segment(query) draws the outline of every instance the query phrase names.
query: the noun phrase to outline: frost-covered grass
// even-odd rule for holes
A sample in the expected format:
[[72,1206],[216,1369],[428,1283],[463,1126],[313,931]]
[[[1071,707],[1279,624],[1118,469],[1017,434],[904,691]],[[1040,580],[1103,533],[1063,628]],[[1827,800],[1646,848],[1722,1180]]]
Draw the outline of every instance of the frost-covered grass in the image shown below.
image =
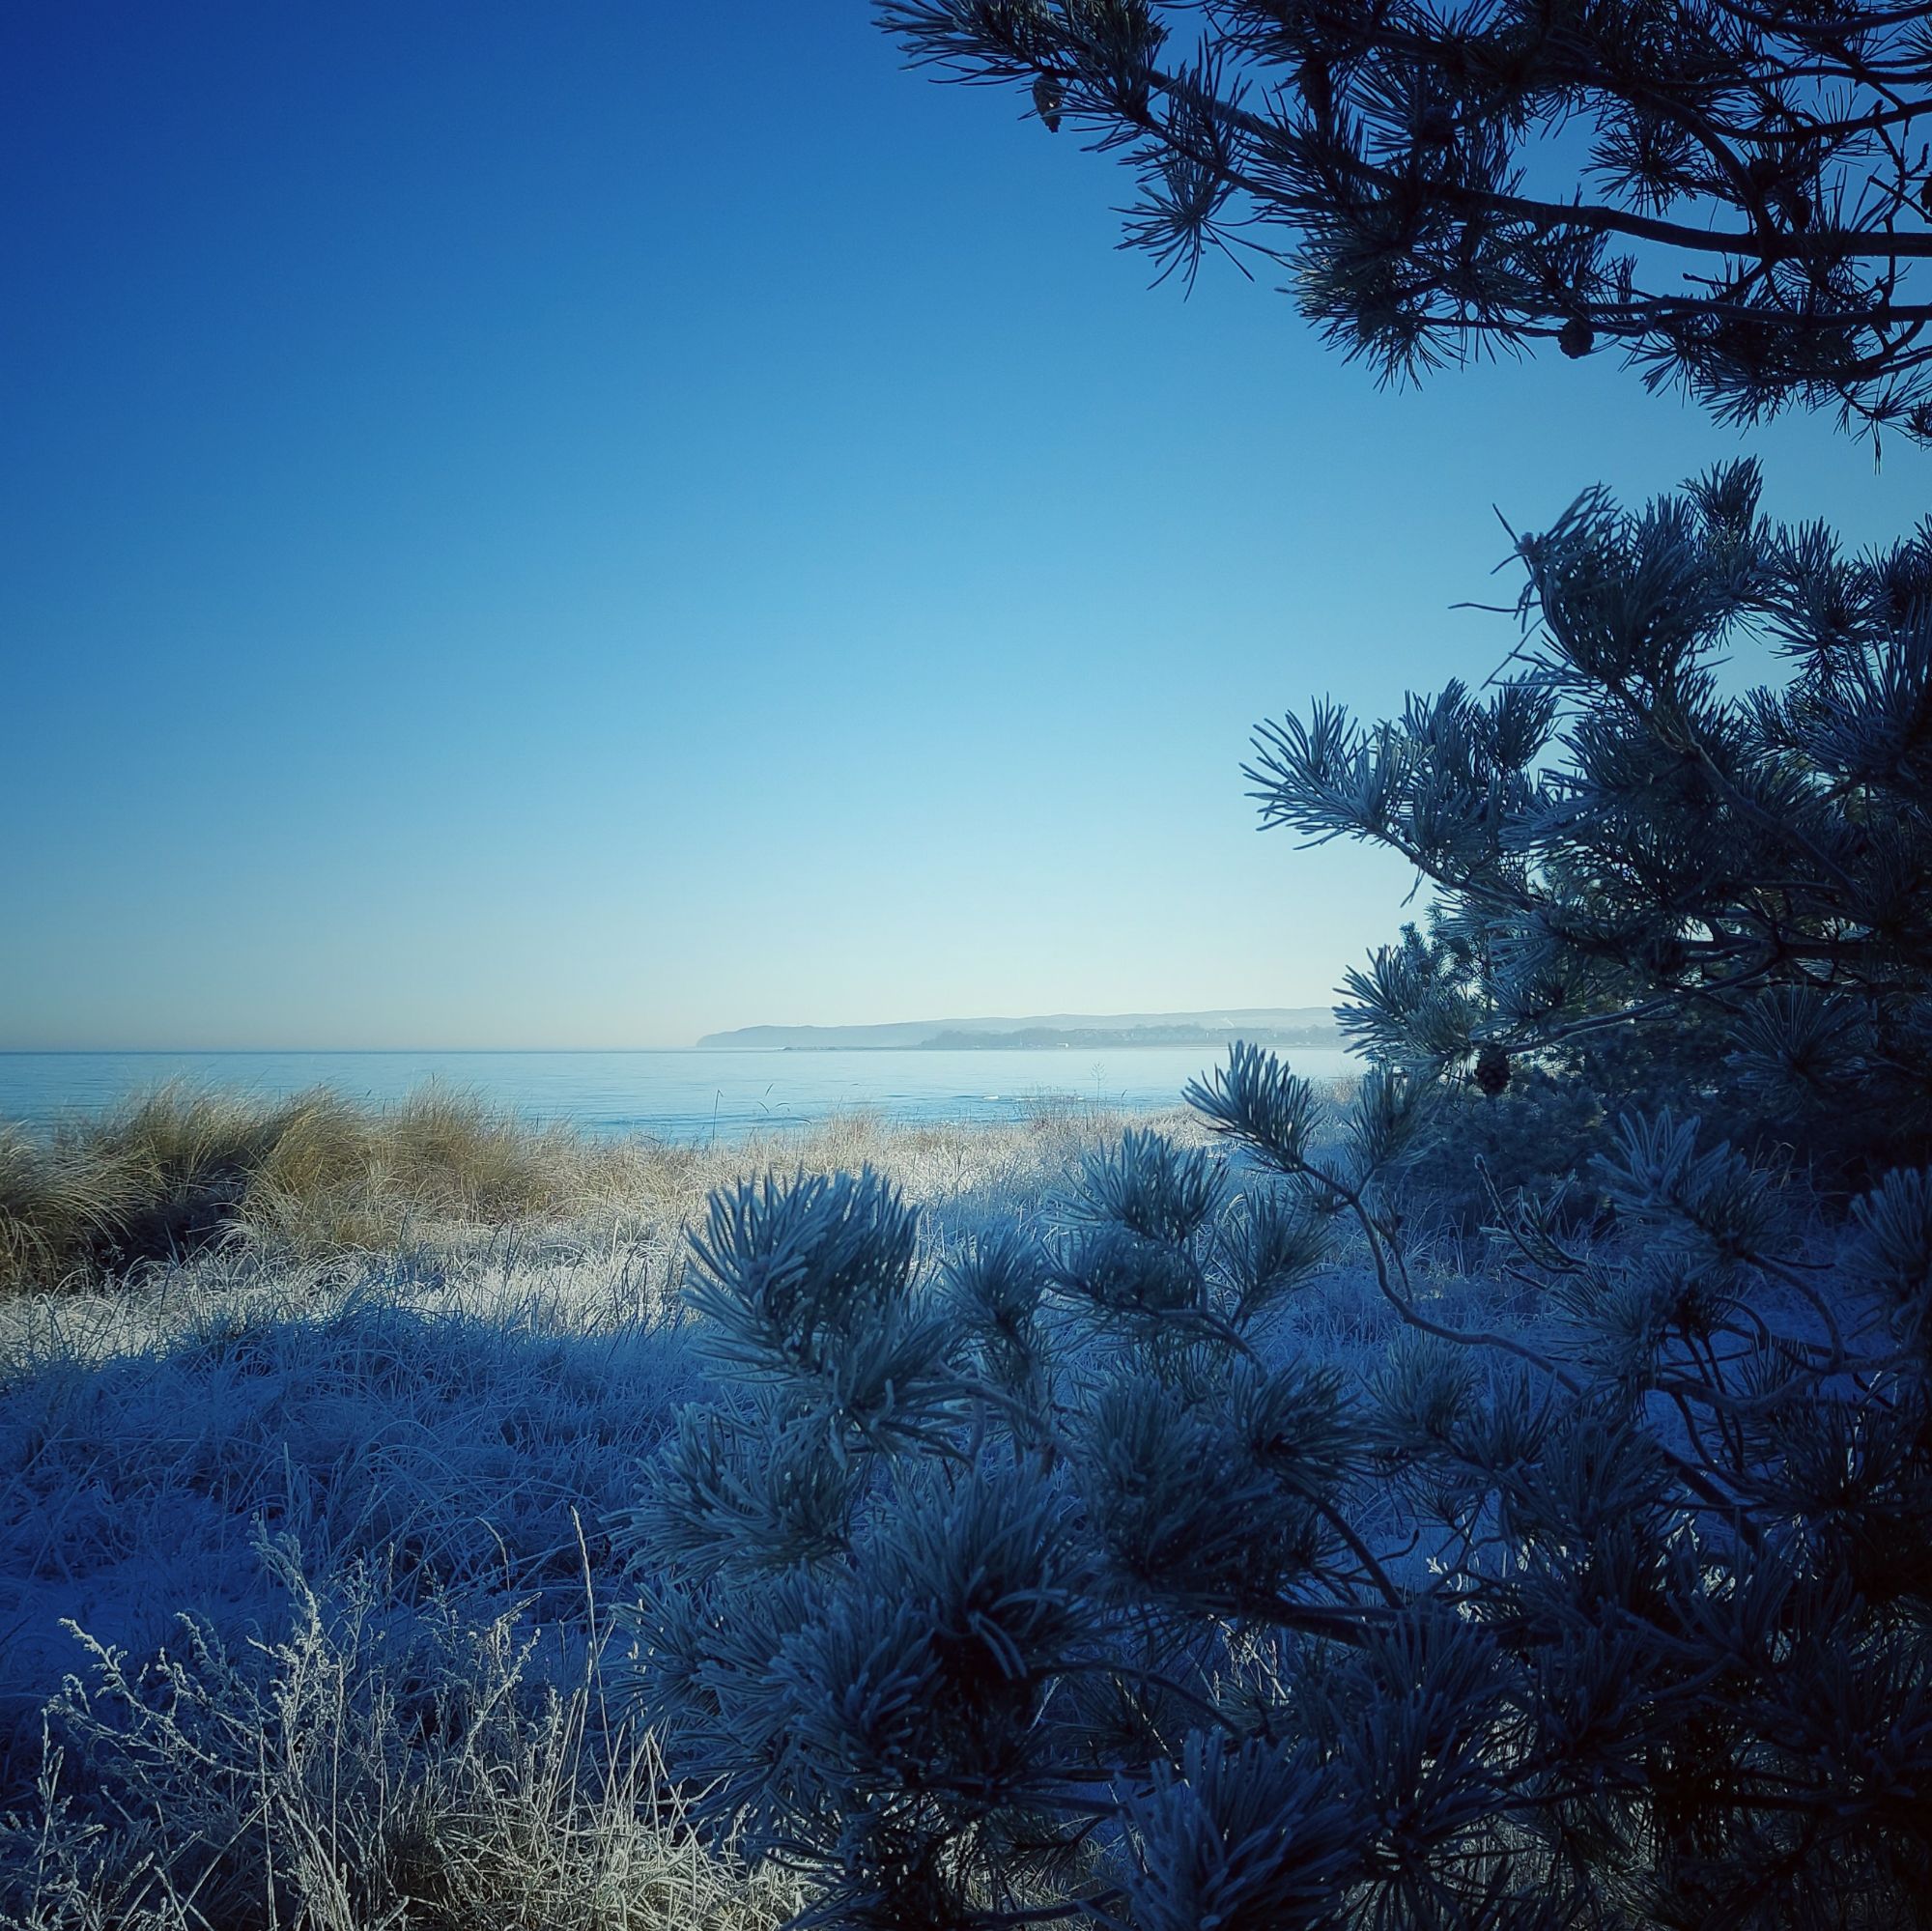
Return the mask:
[[386,1563],[350,1563],[315,1585],[288,1537],[261,1550],[288,1609],[268,1638],[225,1638],[213,1618],[185,1612],[168,1645],[145,1665],[91,1637],[77,1637],[85,1666],[48,1712],[43,1758],[26,1812],[0,1829],[0,1921],[44,1931],[300,1925],[318,1931],[397,1931],[404,1925],[510,1931],[621,1925],[643,1931],[754,1931],[782,1920],[799,1901],[780,1873],[749,1871],[695,1838],[650,1736],[636,1729],[605,1693],[603,1658],[611,1643],[586,1584],[580,1631],[549,1629],[473,1593],[412,1589]]
[[[487,1216],[452,1185],[413,1218],[386,1222],[391,1244],[318,1238],[325,1216],[257,1213],[246,1188],[215,1238],[185,1259],[113,1276],[43,1268],[0,1301],[0,1809],[17,1820],[0,1845],[0,1920],[36,1926],[311,1924],[345,1931],[424,1924],[753,1925],[784,1916],[783,1888],[695,1850],[652,1750],[603,1696],[601,1667],[626,1584],[615,1539],[648,1457],[703,1380],[679,1310],[686,1233],[712,1188],[761,1170],[878,1168],[922,1207],[934,1247],[998,1218],[1037,1211],[1083,1150],[1119,1133],[1121,1120],[1076,1108],[1007,1128],[895,1128],[864,1117],[727,1149],[541,1140],[570,1180],[518,1214]],[[1310,1345],[1356,1349],[1380,1319],[1346,1275],[1312,1319]],[[429,1198],[421,1178],[383,1198]]]

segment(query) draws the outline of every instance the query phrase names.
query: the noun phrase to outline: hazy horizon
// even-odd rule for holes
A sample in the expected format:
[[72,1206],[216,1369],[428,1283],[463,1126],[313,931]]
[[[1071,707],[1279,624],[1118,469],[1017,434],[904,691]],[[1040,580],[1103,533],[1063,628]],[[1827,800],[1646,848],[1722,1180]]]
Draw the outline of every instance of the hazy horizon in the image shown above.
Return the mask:
[[[353,1042],[324,1045],[296,1041],[260,1041],[215,1046],[187,1041],[147,1045],[61,1043],[28,1046],[0,1043],[0,1054],[189,1057],[248,1057],[282,1054],[363,1056],[377,1054],[612,1054],[696,1051],[706,1033],[679,1039],[558,1044],[544,1041],[488,1044],[462,1041],[440,1043],[412,1040],[381,1045]],[[1065,1005],[1025,1012],[997,1013],[980,1010],[890,1018],[861,1016],[836,1022],[808,1018],[756,1019],[707,1029],[709,1035],[754,1031],[843,1030],[869,1027],[952,1026],[990,1023],[1022,1026],[1046,1021],[1075,1019],[1099,1023],[1135,1019],[1182,1019],[1216,1013],[1269,1013],[1289,1015],[1330,1009],[1330,1002],[1317,1002],[1292,1007],[1272,1002],[1202,1002],[1175,1008],[1132,1008],[1114,1011]]]
[[[740,8],[728,37],[692,9],[356,4],[309,12],[191,0],[166,9],[14,8],[0,23],[0,187],[11,248],[0,354],[11,459],[0,478],[0,623],[9,687],[0,1048],[43,1050],[641,1050],[749,1023],[867,1024],[877,1012],[1044,1012],[1198,1008],[1204,982],[1258,1007],[1312,1007],[1423,903],[1388,854],[1260,836],[1238,769],[1252,725],[1328,692],[1374,719],[1452,676],[1480,681],[1516,640],[1509,619],[1451,606],[1513,598],[1498,515],[1534,529],[1597,481],[1640,498],[1747,445],[1675,397],[1649,397],[1612,355],[1472,369],[1396,395],[1321,347],[1286,298],[1211,263],[1189,299],[1117,247],[1118,171],[1008,104],[907,73],[862,9]],[[1834,521],[1854,545],[1906,528],[1925,508],[1914,451],[1886,463],[1819,415],[1752,431],[1772,514]]]

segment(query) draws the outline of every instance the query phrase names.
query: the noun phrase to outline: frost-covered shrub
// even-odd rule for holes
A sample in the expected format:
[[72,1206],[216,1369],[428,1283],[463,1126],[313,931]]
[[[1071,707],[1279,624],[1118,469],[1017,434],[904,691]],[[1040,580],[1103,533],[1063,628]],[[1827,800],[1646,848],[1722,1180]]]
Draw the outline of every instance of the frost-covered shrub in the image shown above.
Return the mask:
[[[896,1195],[871,1176],[721,1196],[699,1254],[700,1338],[727,1390],[665,1449],[636,1521],[641,1701],[711,1824],[810,1877],[823,1923],[881,1930],[1083,1920],[1129,1931],[1287,1931],[1293,1926],[1891,1926],[1921,1921],[1932,1888],[1932,535],[1878,558],[1845,559],[1822,532],[1766,529],[1745,468],[1630,519],[1598,496],[1523,550],[1542,628],[1521,673],[1480,703],[1458,686],[1366,732],[1328,706],[1267,734],[1257,776],[1273,821],[1392,845],[1443,890],[1436,929],[1354,977],[1352,1023],[1380,1062],[1331,1139],[1311,1086],[1250,1048],[1189,1095],[1228,1154],[1135,1135],[1089,1167],[1049,1226],[991,1235],[933,1273]],[[1482,1133],[1528,1184],[1485,1193],[1532,1320],[1491,1328],[1410,1274],[1409,1235]],[[1298,1351],[1291,1313],[1345,1235],[1371,1265],[1396,1338],[1358,1374]],[[1785,683],[1728,696],[1715,660],[1742,642],[1782,652]],[[1545,1177],[1589,1190],[1615,1232],[1592,1244],[1537,1194]]]
[[1484,1252],[1483,1231],[1493,1226],[1500,1207],[1528,1193],[1567,1236],[1605,1229],[1608,1204],[1592,1176],[1593,1162],[1613,1145],[1616,1122],[1598,1094],[1580,1080],[1556,1078],[1536,1067],[1513,1077],[1509,1091],[1493,1098],[1463,1091],[1445,1095],[1437,1129],[1408,1167],[1407,1185],[1415,1237],[1447,1236],[1471,1256]]
[[[1861,1206],[1853,1248],[1824,1270],[1784,1260],[1784,1205],[1763,1172],[1673,1121],[1625,1126],[1600,1182],[1637,1240],[1613,1253],[1571,1252],[1531,1215],[1512,1231],[1551,1310],[1549,1344],[1463,1330],[1411,1286],[1395,1228],[1402,1163],[1428,1139],[1428,1090],[1391,1074],[1368,1080],[1331,1155],[1317,1156],[1318,1096],[1269,1056],[1244,1049],[1194,1098],[1235,1157],[1135,1135],[1092,1165],[1047,1233],[989,1238],[930,1274],[919,1264],[909,1210],[873,1177],[741,1191],[717,1203],[698,1290],[726,1400],[688,1413],[638,1513],[641,1703],[708,1821],[813,1878],[828,1923],[988,1926],[1045,1912],[1151,1931],[1185,1925],[1903,1922],[1932,1889],[1932,1418],[1925,1372],[1932,1190],[1901,1178]],[[1284,1311],[1319,1285],[1331,1240],[1361,1241],[1406,1333],[1364,1384],[1278,1346]]]

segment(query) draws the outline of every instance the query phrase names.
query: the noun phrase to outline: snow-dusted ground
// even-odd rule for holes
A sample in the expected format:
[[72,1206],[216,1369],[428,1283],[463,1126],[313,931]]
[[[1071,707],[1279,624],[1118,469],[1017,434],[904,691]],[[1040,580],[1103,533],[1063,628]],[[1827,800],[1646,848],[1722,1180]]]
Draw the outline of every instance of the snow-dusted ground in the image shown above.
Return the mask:
[[[631,1736],[602,1690],[613,1609],[627,1595],[620,1533],[649,1457],[703,1378],[680,1297],[690,1231],[712,1189],[760,1170],[878,1168],[918,1204],[928,1247],[1046,1207],[1082,1156],[1134,1122],[1077,1108],[1004,1129],[893,1126],[866,1117],[758,1145],[639,1160],[638,1186],[577,1221],[418,1228],[402,1250],[293,1259],[256,1237],[108,1286],[0,1299],[0,1927],[264,1923],[299,1906],[323,1931],[399,1931],[406,1924],[768,1926],[786,1915],[782,1887],[700,1855],[650,1792],[660,1782],[649,1738]],[[1340,1264],[1295,1304],[1285,1345],[1371,1372],[1398,1325],[1366,1267]],[[1417,1284],[1474,1320],[1501,1314],[1496,1288],[1451,1275]],[[218,1844],[261,1844],[240,1860],[246,1896],[195,1887]],[[425,1844],[428,1871],[394,1871],[396,1842]],[[400,1919],[383,1900],[406,1877],[417,1903]],[[1178,1138],[1201,1135],[1188,1115],[1157,1122]],[[128,1817],[92,1839],[104,1802]]]
[[[792,1908],[783,1882],[698,1849],[681,1826],[649,1738],[632,1733],[602,1677],[629,1594],[621,1534],[650,1456],[705,1381],[681,1295],[690,1232],[713,1189],[760,1171],[878,1169],[919,1205],[927,1249],[1048,1207],[1081,1158],[1136,1122],[1075,1107],[1007,1128],[894,1126],[867,1117],[733,1149],[636,1147],[569,1197],[575,1217],[484,1227],[410,1221],[407,1243],[375,1252],[276,1247],[272,1223],[238,1222],[229,1245],[111,1284],[0,1297],[0,1931],[171,1931],[298,1921],[319,1931],[405,1931],[406,1926],[772,1927]],[[1267,1343],[1373,1377],[1403,1323],[1344,1241],[1335,1263],[1290,1304]],[[1450,1242],[1435,1265],[1424,1240],[1410,1287],[1435,1320],[1559,1342],[1560,1313],[1517,1284],[1462,1270]],[[1770,1308],[1789,1333],[1819,1339],[1803,1306]],[[1189,1115],[1156,1122],[1179,1139],[1202,1135]]]
[[[287,1864],[329,1817],[333,1847],[305,1855],[351,1861],[376,1824],[347,1822],[339,1786],[389,1790],[399,1749],[458,1818],[477,1815],[479,1775],[512,1835],[550,1801],[567,1870],[541,1921],[567,1921],[569,1886],[639,1883],[632,1922],[769,1921],[777,1905],[719,1877],[707,1903],[677,1833],[646,1846],[602,1767],[606,1826],[593,1830],[554,1761],[601,1705],[594,1664],[624,1584],[611,1532],[637,1496],[642,1464],[701,1379],[680,1313],[686,1233],[710,1189],[758,1166],[879,1167],[920,1204],[934,1247],[995,1217],[1037,1210],[1084,1150],[1118,1132],[1121,1121],[1076,1110],[1009,1129],[895,1128],[860,1118],[795,1139],[685,1158],[657,1174],[654,1193],[582,1223],[423,1230],[409,1251],[294,1262],[245,1243],[100,1289],[0,1300],[0,1806],[22,1825],[0,1848],[0,1913],[44,1928],[127,1917],[106,1892],[146,1855],[178,1889],[208,1858],[195,1846],[272,1811]],[[520,1712],[486,1773],[467,1759],[439,1771],[394,1708],[398,1676]],[[74,1676],[52,1731],[65,1755],[52,1797],[121,1777],[120,1800],[167,1822],[140,1821],[127,1846],[79,1849],[86,1807],[47,1824],[42,1712]],[[505,1889],[496,1864],[542,1859],[505,1839],[467,1850],[471,1916]],[[196,1922],[150,1871],[143,1908],[156,1926]],[[622,1775],[647,1776],[647,1741],[632,1739]],[[1350,1295],[1337,1294],[1323,1317],[1346,1343]],[[344,1931],[374,1920],[351,1898],[336,1913]],[[317,1739],[333,1737],[324,1805]],[[564,1700],[544,1717],[544,1685]]]

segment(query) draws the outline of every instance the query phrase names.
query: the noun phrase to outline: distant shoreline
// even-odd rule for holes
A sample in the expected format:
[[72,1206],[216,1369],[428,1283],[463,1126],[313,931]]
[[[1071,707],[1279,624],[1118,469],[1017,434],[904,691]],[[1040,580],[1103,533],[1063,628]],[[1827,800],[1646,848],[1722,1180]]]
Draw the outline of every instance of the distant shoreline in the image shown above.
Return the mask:
[[1303,1047],[1343,1048],[1347,1043],[1338,1031],[1288,1035],[1243,1032],[1218,1036],[1132,1039],[1112,1036],[1024,1041],[1002,1036],[939,1037],[910,1045],[887,1044],[793,1044],[771,1047],[708,1047],[695,1050],[821,1054],[1002,1051],[1048,1054],[1083,1051],[1167,1051],[1193,1046],[1223,1048],[1238,1042],[1273,1049]]
[[1332,1008],[1244,1008],[1232,1006],[1189,1011],[1103,1013],[1075,1012],[835,1025],[763,1024],[705,1035],[696,1041],[696,1050],[865,1051],[1105,1050],[1167,1047],[1221,1047],[1239,1039],[1260,1046],[1343,1046]]

